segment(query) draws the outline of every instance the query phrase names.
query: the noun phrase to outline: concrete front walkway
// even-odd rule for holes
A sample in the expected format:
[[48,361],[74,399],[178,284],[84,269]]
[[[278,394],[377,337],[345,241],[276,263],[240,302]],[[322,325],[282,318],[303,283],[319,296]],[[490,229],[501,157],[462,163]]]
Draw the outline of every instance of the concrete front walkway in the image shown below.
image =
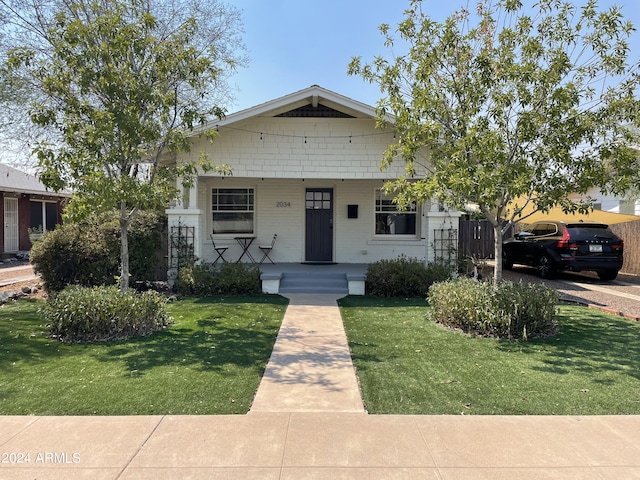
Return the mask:
[[292,295],[276,345],[249,415],[193,416],[57,417],[0,416],[0,479],[78,480],[82,479],[100,480],[301,479],[431,479],[435,480],[516,479],[580,479],[599,480],[640,479],[640,416],[545,417],[541,416],[433,416],[367,415],[364,411],[334,296]]
[[285,294],[290,301],[271,356],[251,408],[251,412],[356,412],[365,413],[339,309],[336,302],[341,295]]

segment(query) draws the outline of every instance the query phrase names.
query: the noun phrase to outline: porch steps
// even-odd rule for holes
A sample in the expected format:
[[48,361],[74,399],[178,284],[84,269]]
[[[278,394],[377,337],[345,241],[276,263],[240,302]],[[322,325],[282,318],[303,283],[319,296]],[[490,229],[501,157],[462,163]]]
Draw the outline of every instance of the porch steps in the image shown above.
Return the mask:
[[344,272],[320,272],[322,271],[308,272],[283,272],[280,282],[279,289],[279,293],[322,293],[345,294],[349,294],[349,286],[347,276]]

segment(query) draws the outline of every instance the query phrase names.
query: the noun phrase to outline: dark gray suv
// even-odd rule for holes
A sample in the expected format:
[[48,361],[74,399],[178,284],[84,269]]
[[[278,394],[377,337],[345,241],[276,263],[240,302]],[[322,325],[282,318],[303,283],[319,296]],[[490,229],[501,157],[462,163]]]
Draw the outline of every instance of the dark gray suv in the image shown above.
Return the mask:
[[623,264],[623,241],[612,232],[606,224],[594,222],[566,222],[549,220],[536,222],[530,225],[523,231],[503,242],[503,267],[510,270],[514,264],[522,264],[536,267],[542,278],[551,278],[559,271],[565,270],[574,271],[595,271],[602,280],[614,280]]

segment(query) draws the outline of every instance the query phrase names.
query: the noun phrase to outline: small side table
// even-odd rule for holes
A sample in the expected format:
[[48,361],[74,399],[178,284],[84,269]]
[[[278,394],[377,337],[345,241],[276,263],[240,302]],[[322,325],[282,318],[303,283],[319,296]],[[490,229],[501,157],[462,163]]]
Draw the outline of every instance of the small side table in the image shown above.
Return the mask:
[[240,263],[242,259],[245,255],[250,259],[253,264],[256,264],[256,261],[249,250],[249,248],[255,239],[255,236],[247,236],[243,237],[235,237],[235,239],[238,243],[242,249],[242,252],[236,263]]

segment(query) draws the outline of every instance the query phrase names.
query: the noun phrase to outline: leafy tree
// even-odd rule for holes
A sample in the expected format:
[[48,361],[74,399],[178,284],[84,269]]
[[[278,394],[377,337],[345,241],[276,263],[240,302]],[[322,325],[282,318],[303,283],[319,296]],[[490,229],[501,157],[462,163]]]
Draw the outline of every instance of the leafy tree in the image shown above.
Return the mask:
[[601,12],[595,0],[588,0],[582,7],[560,0],[539,0],[534,7],[524,7],[522,0],[479,1],[476,13],[462,9],[439,23],[424,13],[421,0],[412,0],[397,30],[398,42],[387,24],[379,26],[388,47],[406,48],[406,53],[389,60],[380,56],[367,65],[355,56],[347,71],[379,85],[384,97],[378,102],[379,124],[386,125],[389,112],[393,115],[397,141],[386,152],[381,164],[386,167],[398,156],[406,161],[406,177],[387,184],[387,189],[395,192],[398,205],[435,198],[461,210],[473,205],[495,228],[496,281],[502,277],[502,236],[510,224],[522,218],[522,208],[530,203],[543,212],[558,204],[568,211],[587,211],[589,204],[569,201],[569,192],[585,192],[591,186],[605,186],[615,163],[620,173],[633,156],[629,146],[638,133],[628,126],[639,123],[636,90],[640,81],[637,62],[630,66],[628,39],[635,29],[616,6]]
[[[175,178],[181,178],[189,186],[200,167],[205,169],[214,168],[203,158],[171,168],[164,160],[179,151],[189,151],[188,134],[211,116],[223,117],[224,111],[214,93],[223,92],[227,72],[244,63],[237,10],[214,1],[201,3],[197,0],[157,3],[146,0],[80,0],[45,2],[0,0],[2,14],[11,22],[7,28],[7,66],[10,72],[27,80],[38,92],[30,111],[31,122],[58,133],[55,142],[41,142],[35,147],[42,182],[55,189],[71,188],[74,193],[66,214],[73,219],[81,219],[92,213],[118,210],[121,235],[121,290],[128,289],[129,280],[128,227],[139,209],[161,208],[178,195]],[[217,166],[224,173],[227,167]]]
[[[31,93],[29,86],[21,77],[15,75],[7,69],[0,66],[0,152],[2,152],[0,159],[3,163],[19,163],[14,161],[10,162],[12,155],[6,155],[15,151],[17,157],[28,158],[29,154],[24,152],[29,150],[25,147],[29,142],[31,130],[28,118],[23,114],[29,104]],[[3,37],[0,33],[0,46],[3,42]],[[0,23],[4,20],[0,16]]]

